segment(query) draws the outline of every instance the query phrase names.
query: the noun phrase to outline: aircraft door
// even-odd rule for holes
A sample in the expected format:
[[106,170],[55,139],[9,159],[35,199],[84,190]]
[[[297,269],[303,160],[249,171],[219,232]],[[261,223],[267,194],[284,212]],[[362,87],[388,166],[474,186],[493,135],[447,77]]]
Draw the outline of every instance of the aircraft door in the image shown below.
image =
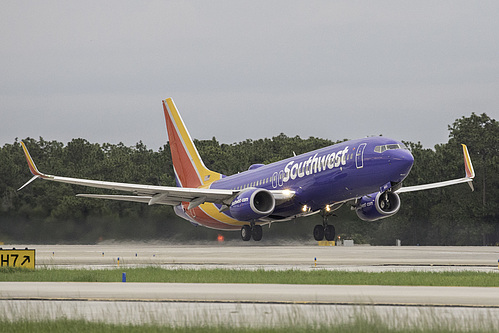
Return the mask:
[[363,143],[358,146],[356,154],[356,165],[357,169],[362,168],[363,168],[363,156],[365,148],[367,144],[365,143]]
[[278,181],[278,185],[281,186],[283,186],[284,182],[283,179],[284,181],[284,172],[282,169],[279,173]]
[[277,188],[278,182],[278,174],[279,173],[275,172],[272,177],[272,186],[273,188]]

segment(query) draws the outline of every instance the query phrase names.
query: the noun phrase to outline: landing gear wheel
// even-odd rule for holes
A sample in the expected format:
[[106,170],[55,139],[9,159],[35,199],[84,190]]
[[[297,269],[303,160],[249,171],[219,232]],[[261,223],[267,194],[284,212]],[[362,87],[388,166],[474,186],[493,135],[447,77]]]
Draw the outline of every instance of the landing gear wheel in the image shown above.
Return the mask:
[[249,241],[251,238],[251,227],[248,225],[243,225],[241,229],[241,237],[243,241]]
[[254,241],[259,241],[262,239],[263,233],[262,227],[259,225],[254,225],[252,229],[251,235]]
[[327,225],[324,227],[324,231],[325,239],[328,241],[333,241],[335,237],[335,229],[333,225]]
[[316,225],[314,228],[313,232],[314,238],[316,241],[320,241],[324,239],[324,237],[325,231],[323,226],[321,225]]

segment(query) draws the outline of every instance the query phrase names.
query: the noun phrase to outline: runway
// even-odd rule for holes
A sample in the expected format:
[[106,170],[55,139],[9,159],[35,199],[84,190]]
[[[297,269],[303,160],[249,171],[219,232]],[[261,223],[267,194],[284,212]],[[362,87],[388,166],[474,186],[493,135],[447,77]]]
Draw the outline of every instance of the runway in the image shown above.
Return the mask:
[[[359,318],[380,320],[394,327],[444,324],[448,327],[490,328],[499,331],[499,288],[450,287],[363,286],[278,285],[262,284],[105,283],[0,282],[0,315],[11,320],[22,318],[80,318],[117,323],[154,323],[174,326],[205,325],[227,325],[250,327],[267,327],[302,324],[307,325],[334,325]],[[265,246],[253,244],[172,245],[128,243],[81,246],[57,245],[15,245],[16,248],[36,248],[36,267],[107,269],[119,267],[156,266],[171,269],[227,268],[232,269],[358,270],[372,272],[391,270],[413,271],[471,270],[498,273],[499,247],[375,247],[365,246],[343,247],[327,247],[296,245]]]
[[359,270],[372,271],[395,270],[467,270],[496,272],[498,267],[499,247],[373,247],[369,246],[337,247],[307,246],[294,244],[290,245],[260,246],[253,243],[236,242],[236,246],[232,244],[198,245],[169,245],[136,243],[89,245],[17,245],[17,248],[36,248],[36,266],[78,268],[96,268],[117,267],[119,257],[120,266],[148,266],[153,265],[168,268],[211,268],[278,269],[294,269],[307,270],[317,268],[335,270]]

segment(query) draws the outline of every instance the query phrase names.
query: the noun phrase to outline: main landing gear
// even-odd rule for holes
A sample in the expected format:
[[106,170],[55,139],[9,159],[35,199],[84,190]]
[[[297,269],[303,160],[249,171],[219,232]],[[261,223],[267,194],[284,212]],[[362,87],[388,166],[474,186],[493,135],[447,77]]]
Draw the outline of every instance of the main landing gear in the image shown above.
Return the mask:
[[253,225],[246,225],[242,226],[241,231],[241,237],[243,241],[249,241],[252,237],[254,241],[259,241],[262,239],[263,233],[262,227],[253,223],[251,224]]
[[323,224],[321,225],[316,225],[314,228],[313,232],[314,238],[316,241],[320,241],[324,239],[324,238],[328,241],[333,241],[335,238],[335,229],[333,225],[329,225],[328,222],[328,216],[332,214],[324,209],[321,213],[323,217]]

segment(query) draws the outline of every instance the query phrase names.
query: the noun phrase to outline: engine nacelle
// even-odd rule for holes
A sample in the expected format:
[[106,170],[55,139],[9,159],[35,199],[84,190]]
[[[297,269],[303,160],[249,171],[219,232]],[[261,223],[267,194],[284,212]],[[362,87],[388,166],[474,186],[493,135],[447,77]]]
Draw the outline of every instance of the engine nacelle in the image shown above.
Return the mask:
[[265,189],[249,189],[239,194],[232,202],[230,208],[230,212],[233,217],[241,221],[250,221],[270,215],[274,211],[275,205],[275,199],[271,192]]
[[397,213],[399,209],[401,204],[400,199],[397,193],[389,191],[379,192],[369,195],[362,197],[356,207],[356,212],[359,218],[365,221],[375,221],[384,218],[389,217]]

